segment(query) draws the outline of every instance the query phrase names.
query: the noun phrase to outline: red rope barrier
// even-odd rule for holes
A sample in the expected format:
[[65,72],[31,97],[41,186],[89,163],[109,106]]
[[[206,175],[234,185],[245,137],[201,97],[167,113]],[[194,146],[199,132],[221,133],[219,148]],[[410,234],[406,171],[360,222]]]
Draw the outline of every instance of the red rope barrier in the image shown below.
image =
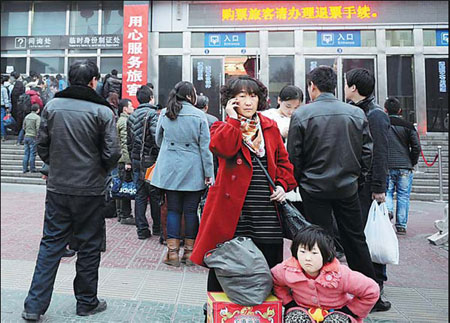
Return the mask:
[[[432,167],[434,165],[438,158],[439,154],[437,153],[434,158],[433,162],[429,163],[426,159],[422,150],[421,148],[421,155],[424,162],[427,167]],[[418,137],[420,146],[421,146],[420,140],[420,136],[418,132],[417,133]]]

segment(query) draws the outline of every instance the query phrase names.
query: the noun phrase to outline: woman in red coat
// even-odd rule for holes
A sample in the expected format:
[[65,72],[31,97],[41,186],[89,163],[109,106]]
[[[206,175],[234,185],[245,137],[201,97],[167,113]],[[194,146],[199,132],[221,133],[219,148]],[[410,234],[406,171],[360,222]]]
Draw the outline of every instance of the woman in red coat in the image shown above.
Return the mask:
[[[251,238],[263,253],[271,268],[282,261],[283,253],[283,235],[274,201],[282,202],[285,198],[285,192],[292,190],[297,185],[293,173],[293,167],[290,162],[278,128],[275,122],[257,112],[267,108],[267,88],[259,81],[247,76],[241,76],[230,80],[221,90],[222,105],[226,106],[227,117],[225,122],[215,122],[211,128],[210,150],[219,158],[219,166],[216,182],[209,190],[191,260],[202,266],[204,254],[218,245],[237,236],[246,236]],[[207,291],[223,291],[216,278],[214,270],[209,271]],[[254,157],[259,158],[276,184],[276,190],[272,190],[261,168]]]

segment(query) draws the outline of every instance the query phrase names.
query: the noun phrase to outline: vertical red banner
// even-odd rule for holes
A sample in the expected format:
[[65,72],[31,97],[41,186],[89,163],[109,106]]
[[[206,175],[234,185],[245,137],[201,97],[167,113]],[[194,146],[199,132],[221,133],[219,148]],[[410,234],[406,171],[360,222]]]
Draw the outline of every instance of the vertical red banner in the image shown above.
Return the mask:
[[147,83],[148,49],[148,18],[149,4],[124,5],[123,63],[122,86],[122,97],[131,99],[135,108],[139,105],[136,97],[136,93],[140,86]]

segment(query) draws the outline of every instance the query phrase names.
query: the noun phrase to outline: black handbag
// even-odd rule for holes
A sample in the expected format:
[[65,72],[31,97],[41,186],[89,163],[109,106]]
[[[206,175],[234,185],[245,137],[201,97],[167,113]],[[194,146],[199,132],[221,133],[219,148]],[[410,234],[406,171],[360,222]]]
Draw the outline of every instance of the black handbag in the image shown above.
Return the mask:
[[[305,227],[311,225],[294,205],[288,200],[282,202],[277,202],[277,208],[280,215],[281,220],[281,224],[285,238],[292,240],[298,232]],[[259,159],[254,154],[253,157],[258,163],[263,170],[269,182],[273,189],[276,189],[276,185]]]

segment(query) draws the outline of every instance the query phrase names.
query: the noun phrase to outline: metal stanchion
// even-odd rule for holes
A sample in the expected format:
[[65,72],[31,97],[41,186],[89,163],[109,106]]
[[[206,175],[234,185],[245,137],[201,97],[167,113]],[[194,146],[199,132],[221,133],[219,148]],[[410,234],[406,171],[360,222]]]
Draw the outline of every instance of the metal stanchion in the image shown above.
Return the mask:
[[443,183],[442,166],[442,159],[441,152],[442,146],[438,146],[438,162],[439,180],[439,202],[443,202]]

